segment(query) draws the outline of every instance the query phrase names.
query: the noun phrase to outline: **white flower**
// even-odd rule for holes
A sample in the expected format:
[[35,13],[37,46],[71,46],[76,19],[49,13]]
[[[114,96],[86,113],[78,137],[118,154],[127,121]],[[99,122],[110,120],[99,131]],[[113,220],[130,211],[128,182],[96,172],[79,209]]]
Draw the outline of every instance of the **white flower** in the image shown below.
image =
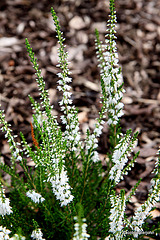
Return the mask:
[[94,163],[99,162],[100,161],[99,156],[97,151],[94,151],[92,158],[91,158]]
[[29,190],[26,194],[27,197],[31,198],[32,201],[36,203],[43,202],[45,200],[41,195],[41,194],[35,192],[35,190]]
[[17,157],[17,161],[22,161],[22,157],[20,155]]
[[106,94],[105,98],[103,100],[103,106],[105,106],[105,112],[108,112],[108,125],[112,125],[111,124],[115,125],[118,123],[119,119],[123,114],[122,110],[123,106],[123,105],[120,101],[123,95],[123,89],[121,88],[119,89],[122,83],[122,76],[121,71],[119,67],[119,63],[117,50],[116,43],[115,38],[116,40],[115,31],[116,17],[113,15],[116,13],[112,13],[111,19],[108,20],[108,22],[107,26],[111,27],[110,28],[110,31],[106,34],[105,38],[105,43],[106,44],[102,45],[98,38],[96,42],[97,56],[100,63],[99,65],[100,69],[100,73],[103,84],[103,92],[105,89],[105,94]]
[[68,182],[68,178],[67,173],[64,169],[64,166],[59,174],[59,170],[58,168],[57,172],[54,177],[49,178],[48,180],[51,182],[53,191],[58,201],[59,199],[61,203],[61,206],[65,206],[73,200],[74,196],[72,195],[70,190],[71,188]]
[[149,213],[155,204],[159,201],[160,191],[160,180],[158,179],[151,183],[153,184],[152,187],[151,192],[148,198],[144,203],[144,204],[137,208],[137,209],[133,217],[133,219],[132,226],[135,232],[136,232],[138,228],[138,232],[142,231],[142,226]]
[[1,191],[0,194],[0,215],[3,217],[8,214],[9,216],[12,212],[13,214],[12,207],[10,206],[10,202],[9,198],[6,198],[4,193],[4,189],[2,187],[0,190]]
[[5,228],[7,227],[0,226],[0,240],[5,240],[10,239],[9,236],[9,234],[12,232],[9,230]]
[[110,125],[113,123],[113,122],[111,118],[109,118],[107,122],[109,126]]
[[[131,139],[131,138],[130,134],[126,134],[119,142],[115,148],[115,149],[112,156],[112,161],[114,164],[111,169],[109,175],[110,173],[110,177],[109,177],[112,181],[114,178],[114,180],[117,185],[120,180],[122,175],[122,171],[124,168],[128,160],[128,156],[129,156],[131,151],[134,146],[137,139]],[[126,171],[125,175],[127,173]]]
[[100,136],[102,132],[103,126],[100,125],[96,128],[95,128],[94,132],[97,137],[99,137]]
[[38,240],[45,240],[43,237],[42,239],[43,235],[43,234],[40,228],[39,229],[33,230],[32,234],[31,235],[32,238]]
[[[87,229],[87,224],[85,223],[86,219],[84,219],[86,218],[82,219],[82,224],[80,224],[77,222],[74,224],[75,233],[74,234],[73,240],[87,240],[90,236],[87,232],[86,227]],[[77,221],[78,219],[79,218],[75,217],[73,218]]]
[[126,200],[125,196],[120,195],[116,196],[111,195],[110,199],[111,201],[112,209],[111,207],[110,213],[111,213],[109,218],[110,220],[110,229],[109,231],[113,233],[120,232],[123,228],[124,227],[123,224],[124,215],[126,204]]

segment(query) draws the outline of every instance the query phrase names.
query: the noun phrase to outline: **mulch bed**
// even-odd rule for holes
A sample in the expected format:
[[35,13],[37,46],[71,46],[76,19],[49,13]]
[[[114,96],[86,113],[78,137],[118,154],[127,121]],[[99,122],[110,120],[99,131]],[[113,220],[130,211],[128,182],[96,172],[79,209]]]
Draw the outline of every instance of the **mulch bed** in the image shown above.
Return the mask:
[[[35,80],[34,71],[28,57],[25,45],[25,38],[27,38],[36,54],[48,89],[50,94],[51,102],[54,106],[55,114],[60,114],[58,103],[61,97],[57,89],[57,78],[58,68],[56,67],[57,61],[57,43],[55,30],[50,11],[51,6],[56,11],[66,40],[65,44],[69,53],[70,68],[72,72],[73,84],[73,102],[79,109],[79,119],[81,126],[82,133],[84,134],[88,126],[92,129],[100,107],[99,101],[100,93],[100,80],[95,49],[95,38],[94,31],[96,27],[99,30],[101,39],[104,40],[104,36],[106,32],[106,21],[108,17],[109,1],[103,0],[54,0],[53,2],[48,0],[18,0],[12,1],[10,0],[0,1],[0,102],[6,114],[6,120],[11,124],[15,134],[18,134],[22,130],[28,142],[32,142],[30,124],[32,112],[28,95],[29,94],[38,100],[39,96]],[[129,128],[135,131],[139,130],[138,145],[135,151],[140,150],[140,154],[135,165],[130,175],[125,178],[118,187],[117,191],[123,187],[128,192],[138,179],[143,178],[136,195],[127,210],[129,214],[146,199],[158,148],[160,144],[160,137],[159,133],[160,125],[160,64],[159,60],[160,48],[160,1],[156,0],[152,1],[148,0],[134,0],[130,1],[116,0],[117,22],[117,41],[120,64],[121,65],[124,79],[124,85],[126,92],[123,99],[125,105],[124,112],[121,123],[123,133]],[[103,134],[100,140],[100,145],[98,150],[103,161],[103,159],[109,145],[108,136],[108,127],[105,125]],[[10,155],[9,147],[3,133],[0,132],[1,159],[6,162]],[[154,210],[154,219],[160,215],[160,211]]]

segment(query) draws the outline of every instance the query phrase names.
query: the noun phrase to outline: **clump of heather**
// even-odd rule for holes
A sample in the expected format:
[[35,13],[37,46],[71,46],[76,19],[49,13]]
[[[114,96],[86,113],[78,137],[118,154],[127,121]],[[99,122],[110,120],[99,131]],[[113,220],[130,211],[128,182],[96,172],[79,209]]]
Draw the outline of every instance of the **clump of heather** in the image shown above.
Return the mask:
[[[51,12],[55,26],[59,45],[58,52],[59,62],[57,66],[59,68],[57,88],[62,94],[62,98],[59,102],[61,113],[61,122],[57,122],[57,117],[52,114],[54,106],[50,105],[49,93],[46,89],[44,80],[36,57],[27,38],[26,45],[30,60],[34,68],[40,96],[40,103],[29,96],[34,114],[31,123],[31,133],[33,144],[27,142],[24,135],[20,132],[21,142],[17,142],[10,125],[5,119],[5,112],[0,109],[0,119],[1,129],[9,143],[11,152],[10,165],[0,162],[0,167],[2,171],[0,185],[0,239],[24,240],[30,239],[43,240],[58,239],[74,240],[101,239],[142,239],[146,234],[147,226],[146,221],[149,217],[150,212],[159,200],[160,190],[160,176],[159,172],[160,164],[160,151],[159,151],[149,194],[147,199],[135,212],[129,219],[125,212],[129,201],[134,194],[141,180],[131,190],[128,196],[123,188],[120,193],[116,193],[116,186],[131,169],[139,153],[133,154],[133,150],[137,143],[137,133],[133,133],[129,128],[123,135],[120,126],[120,120],[123,113],[123,105],[122,100],[124,92],[122,74],[119,66],[116,42],[116,14],[114,4],[114,0],[110,0],[110,14],[107,23],[107,31],[104,44],[100,40],[98,30],[96,30],[96,48],[100,71],[101,87],[101,99],[102,107],[97,118],[94,130],[87,129],[86,139],[82,141],[78,118],[78,110],[73,104],[71,86],[72,79],[68,64],[68,53],[65,49],[64,39],[56,13],[52,7]],[[107,170],[104,169],[97,150],[98,146],[98,141],[103,131],[104,122],[108,123],[110,136],[110,148],[106,155],[109,160]],[[3,178],[3,171],[11,176],[11,183],[9,184]],[[17,170],[19,164],[24,170],[24,177],[20,176]],[[34,169],[27,165],[28,160],[33,162]],[[153,233],[158,233],[158,229],[152,229]]]

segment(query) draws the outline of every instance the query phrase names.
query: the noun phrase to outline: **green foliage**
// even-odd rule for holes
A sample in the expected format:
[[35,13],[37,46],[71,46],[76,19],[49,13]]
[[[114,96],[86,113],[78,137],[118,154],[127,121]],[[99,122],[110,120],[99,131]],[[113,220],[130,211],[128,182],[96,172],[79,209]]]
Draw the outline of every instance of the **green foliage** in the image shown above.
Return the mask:
[[[23,133],[20,133],[21,139],[21,143],[15,142],[16,136],[12,136],[12,131],[9,124],[6,122],[4,112],[0,109],[0,124],[2,124],[1,130],[5,132],[5,136],[8,140],[11,151],[11,162],[9,166],[5,164],[0,163],[0,167],[2,171],[0,190],[0,234],[7,239],[24,239],[23,236],[27,239],[55,239],[59,240],[64,239],[68,240],[89,239],[119,239],[141,239],[144,235],[142,230],[148,230],[147,221],[149,212],[159,200],[160,186],[160,158],[158,157],[154,172],[155,176],[152,180],[151,190],[145,203],[139,208],[135,212],[131,219],[126,216],[125,211],[127,204],[135,193],[141,180],[131,189],[129,196],[126,196],[125,190],[121,189],[120,194],[116,193],[116,188],[121,179],[131,170],[139,153],[134,154],[131,159],[134,146],[136,145],[138,132],[133,134],[131,130],[127,130],[125,134],[122,134],[120,124],[120,118],[123,114],[123,105],[121,102],[124,93],[121,72],[118,62],[115,31],[116,17],[114,4],[114,0],[110,0],[110,17],[107,24],[108,31],[106,35],[105,45],[100,40],[98,30],[96,30],[96,47],[100,70],[101,88],[102,98],[101,96],[102,107],[96,120],[95,128],[92,133],[88,128],[86,134],[86,138],[83,142],[81,139],[78,118],[78,111],[72,103],[71,96],[71,88],[68,84],[72,81],[68,65],[68,54],[65,49],[64,40],[56,14],[52,7],[51,11],[56,30],[59,46],[58,52],[60,72],[58,74],[58,90],[62,92],[62,99],[59,104],[62,113],[61,118],[61,123],[58,123],[56,116],[52,115],[53,106],[50,105],[49,95],[48,91],[45,87],[45,82],[42,76],[34,53],[29,43],[28,39],[26,39],[26,45],[30,60],[35,70],[36,80],[38,86],[41,102],[39,103],[29,96],[34,113],[31,125],[31,133],[33,142],[32,146],[27,142]],[[98,143],[98,139],[102,133],[103,125],[106,121],[109,125],[110,137],[110,148],[107,154],[109,160],[107,163],[107,170],[105,170],[97,152]],[[5,182],[3,178],[3,171],[11,176],[11,183]],[[24,176],[18,174],[18,164],[23,168]],[[34,162],[34,167],[30,167],[26,164],[28,160]],[[5,187],[8,191],[7,196],[4,191]],[[159,232],[159,224],[155,230]]]

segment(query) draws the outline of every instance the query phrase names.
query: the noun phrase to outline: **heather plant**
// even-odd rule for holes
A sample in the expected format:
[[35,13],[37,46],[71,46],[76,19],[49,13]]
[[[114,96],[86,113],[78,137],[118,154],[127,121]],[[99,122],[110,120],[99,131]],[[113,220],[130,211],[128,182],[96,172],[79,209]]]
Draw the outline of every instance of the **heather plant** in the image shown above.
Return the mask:
[[[137,133],[133,133],[129,128],[123,135],[120,126],[120,119],[123,114],[123,105],[121,101],[124,93],[122,75],[119,65],[116,44],[116,14],[114,4],[114,0],[110,0],[110,13],[107,25],[107,31],[104,44],[100,40],[98,30],[96,30],[96,48],[100,71],[101,83],[101,99],[102,107],[97,118],[94,130],[87,130],[85,140],[82,139],[78,120],[78,110],[72,103],[70,82],[72,82],[68,65],[68,53],[65,49],[64,38],[55,11],[51,9],[59,44],[58,55],[59,59],[58,90],[62,92],[62,98],[59,104],[61,111],[61,123],[57,122],[57,117],[52,114],[53,107],[50,103],[48,91],[45,87],[45,82],[33,51],[27,39],[26,44],[28,53],[35,72],[41,101],[39,103],[29,96],[34,112],[31,124],[32,146],[26,141],[24,134],[20,132],[21,142],[17,142],[10,125],[6,122],[4,111],[0,109],[0,117],[1,129],[8,140],[11,152],[11,160],[9,165],[0,162],[1,173],[0,192],[0,239],[38,239],[72,240],[103,239],[141,239],[148,234],[147,219],[151,210],[159,200],[160,188],[159,163],[160,157],[158,156],[149,194],[147,200],[137,209],[132,217],[128,217],[125,213],[127,204],[135,193],[140,181],[133,188],[128,196],[123,188],[120,193],[116,193],[116,186],[131,169],[138,155],[133,153],[133,149],[137,143]],[[110,138],[110,148],[106,156],[107,170],[104,170],[97,151],[98,139],[102,133],[105,121],[109,124]],[[17,171],[17,163],[23,168],[24,177],[20,176]],[[4,172],[11,176],[11,183],[6,182],[3,178]],[[27,159],[35,163],[34,169],[27,166]],[[155,234],[157,230],[153,228],[151,234]],[[8,190],[7,197],[4,189]]]

